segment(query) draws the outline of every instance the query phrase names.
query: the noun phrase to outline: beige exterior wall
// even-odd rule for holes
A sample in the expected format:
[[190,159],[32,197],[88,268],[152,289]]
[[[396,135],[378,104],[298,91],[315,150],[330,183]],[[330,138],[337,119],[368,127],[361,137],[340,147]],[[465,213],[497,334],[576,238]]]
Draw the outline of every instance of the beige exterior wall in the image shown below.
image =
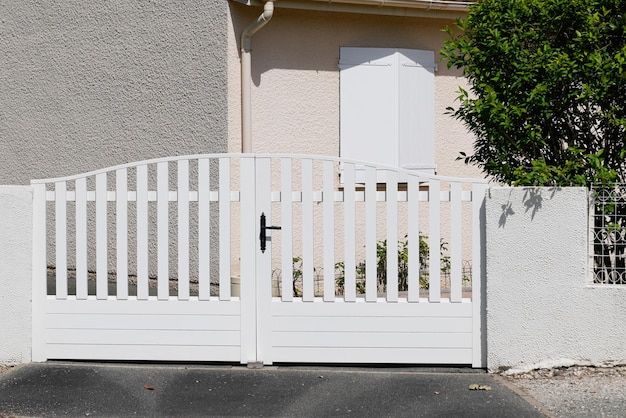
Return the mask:
[[[458,87],[466,83],[458,71],[448,69],[438,53],[446,36],[442,29],[454,23],[452,19],[390,16],[288,9],[282,8],[278,2],[272,20],[252,38],[252,153],[288,153],[338,156],[340,143],[339,132],[339,51],[342,46],[422,49],[435,51],[438,68],[435,79],[435,154],[437,174],[458,177],[483,178],[481,171],[456,160],[460,151],[471,151],[473,139],[461,123],[445,114],[447,106],[454,105]],[[241,121],[240,39],[242,31],[260,16],[263,8],[246,6],[231,1],[228,33],[229,99],[229,152],[241,152]],[[464,206],[465,225],[463,259],[471,259],[470,204]],[[441,219],[442,238],[449,243],[449,217],[445,211]],[[340,219],[336,226],[338,243],[343,239],[343,225]],[[364,225],[362,219],[357,226],[358,241],[362,240]],[[406,232],[406,222],[399,222],[399,236],[401,240]],[[343,246],[336,247],[336,261],[343,261]],[[280,233],[274,233],[273,247],[280,248]],[[298,233],[294,238],[294,256],[299,255]],[[233,267],[237,269],[237,245],[234,244]],[[364,258],[364,249],[360,245],[357,256],[358,262]],[[419,229],[428,234],[427,216]],[[323,224],[321,213],[315,213],[315,224]],[[385,218],[384,209],[381,205],[378,217],[381,223]],[[379,238],[384,240],[384,226],[379,228]],[[321,264],[321,254],[316,254],[316,267]],[[281,224],[275,213],[273,224]],[[294,191],[299,181],[297,175],[294,179]],[[237,236],[238,226],[234,225],[233,236]],[[279,261],[275,256],[274,266],[279,267]],[[426,204],[421,209],[423,214],[427,213]],[[442,204],[442,210],[447,211],[447,204]]]
[[[442,29],[454,22],[450,19],[437,19],[281,9],[278,2],[272,20],[252,38],[252,152],[274,152],[316,154],[339,156],[339,70],[338,65],[340,46],[350,46],[402,48],[440,50],[446,36]],[[458,88],[464,81],[457,71],[447,69],[445,63],[439,63],[435,84],[435,149],[438,174],[467,177],[482,177],[478,169],[466,166],[456,159],[460,151],[471,151],[472,138],[461,124],[445,114],[446,107],[454,104]],[[241,32],[258,17],[262,9],[230,2],[231,17],[228,32],[229,98],[229,150],[233,152],[241,151],[239,45]],[[436,62],[441,59],[436,52]]]

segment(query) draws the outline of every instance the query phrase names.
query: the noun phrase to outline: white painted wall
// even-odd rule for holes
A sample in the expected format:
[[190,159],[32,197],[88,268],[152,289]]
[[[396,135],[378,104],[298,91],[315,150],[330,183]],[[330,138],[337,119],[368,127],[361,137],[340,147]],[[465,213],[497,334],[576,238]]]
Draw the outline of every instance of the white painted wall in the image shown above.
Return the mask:
[[31,298],[32,280],[31,276],[32,236],[32,188],[28,186],[0,186],[0,342],[0,364],[17,364],[31,361]]
[[539,366],[552,366],[578,364],[600,365],[626,362],[626,286],[592,285],[587,265],[588,244],[587,191],[583,188],[491,188],[486,199],[487,332],[488,346],[488,366],[490,370],[512,367],[517,370],[524,370]]

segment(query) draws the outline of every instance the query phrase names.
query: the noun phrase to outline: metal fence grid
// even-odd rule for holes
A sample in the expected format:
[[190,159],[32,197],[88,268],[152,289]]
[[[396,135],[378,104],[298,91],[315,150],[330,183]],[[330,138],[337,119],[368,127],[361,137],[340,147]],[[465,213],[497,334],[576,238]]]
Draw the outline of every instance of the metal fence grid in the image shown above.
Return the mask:
[[595,284],[614,284],[621,285],[626,284],[626,184],[621,183],[609,186],[592,186],[592,195],[591,215],[593,278]]

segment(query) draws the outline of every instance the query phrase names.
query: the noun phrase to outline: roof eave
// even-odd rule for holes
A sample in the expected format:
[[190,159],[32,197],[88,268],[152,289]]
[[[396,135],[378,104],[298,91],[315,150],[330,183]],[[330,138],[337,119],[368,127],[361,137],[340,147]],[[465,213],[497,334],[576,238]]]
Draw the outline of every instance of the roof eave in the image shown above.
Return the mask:
[[[375,14],[386,15],[419,16],[437,18],[453,18],[465,16],[471,2],[446,0],[328,0],[279,0],[275,2],[275,7],[309,10],[345,12]],[[266,2],[262,0],[233,0],[240,3],[252,6],[261,6]]]

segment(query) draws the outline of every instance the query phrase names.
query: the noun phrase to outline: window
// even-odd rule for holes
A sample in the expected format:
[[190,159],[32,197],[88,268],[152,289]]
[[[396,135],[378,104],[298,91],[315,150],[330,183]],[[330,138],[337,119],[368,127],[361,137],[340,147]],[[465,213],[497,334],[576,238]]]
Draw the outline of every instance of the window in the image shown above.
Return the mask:
[[432,173],[435,169],[434,154],[434,51],[428,51],[405,49],[342,47],[340,51],[340,153],[342,157]]

